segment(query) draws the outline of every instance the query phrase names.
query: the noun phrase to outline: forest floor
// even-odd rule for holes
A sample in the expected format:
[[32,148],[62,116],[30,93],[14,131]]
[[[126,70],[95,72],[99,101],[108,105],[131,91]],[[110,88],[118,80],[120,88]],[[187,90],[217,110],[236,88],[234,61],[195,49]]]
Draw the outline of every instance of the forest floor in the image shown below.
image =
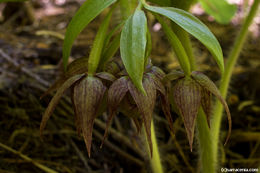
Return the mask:
[[[42,115],[52,96],[47,96],[40,101],[40,97],[44,92],[62,73],[62,44],[67,24],[82,1],[67,0],[66,3],[56,3],[61,1],[33,1],[33,8],[18,5],[10,6],[9,11],[0,15],[0,140],[0,173],[36,173],[45,172],[41,165],[45,166],[58,172],[71,173],[97,172],[104,173],[128,173],[149,172],[148,157],[143,146],[143,136],[137,134],[132,122],[127,118],[120,114],[115,118],[109,136],[101,150],[99,147],[103,137],[107,115],[101,115],[95,123],[94,128],[91,158],[88,158],[83,138],[77,135],[75,126],[72,106],[68,96],[64,96],[47,125],[41,139],[39,129]],[[221,146],[219,162],[226,168],[258,168],[260,164],[260,35],[260,18],[258,22],[254,24],[257,29],[250,32],[233,75],[227,101],[231,110],[233,127],[230,141],[225,147]],[[175,136],[170,135],[167,122],[158,107],[154,116],[157,136],[163,164],[167,173],[176,172],[182,173],[189,172],[196,172],[200,166],[197,162],[198,155],[197,148],[198,144],[196,140],[191,153],[181,118],[173,112]],[[149,24],[152,33],[153,49],[151,57],[154,64],[161,67],[165,72],[178,68],[178,64],[162,31],[153,30],[156,22],[152,17]],[[222,47],[226,58],[241,24],[242,19],[238,17],[230,25],[222,25],[210,20],[206,14],[197,16],[214,32]],[[192,37],[192,43],[199,70],[205,73],[218,84],[220,77],[219,70],[205,47]],[[97,17],[83,32],[74,44],[70,61],[88,54],[97,29],[104,14]],[[226,117],[224,115],[221,136],[224,140],[227,129]],[[5,8],[5,4],[0,4],[0,11]],[[119,16],[114,16],[115,24]]]

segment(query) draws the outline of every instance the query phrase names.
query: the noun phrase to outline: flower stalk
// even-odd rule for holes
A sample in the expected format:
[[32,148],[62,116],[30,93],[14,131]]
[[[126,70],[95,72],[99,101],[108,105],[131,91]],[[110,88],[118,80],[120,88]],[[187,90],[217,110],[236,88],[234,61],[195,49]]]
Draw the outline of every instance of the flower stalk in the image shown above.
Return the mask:
[[[231,79],[233,70],[238,59],[240,53],[245,42],[247,35],[249,26],[250,26],[254,18],[257,13],[257,10],[259,6],[260,0],[255,0],[248,15],[245,19],[241,29],[236,39],[233,47],[228,57],[228,59],[224,74],[223,75],[220,86],[220,93],[222,94],[223,98],[226,98],[227,93],[229,84]],[[213,160],[215,164],[217,163],[218,155],[217,156],[218,148],[220,127],[221,123],[222,115],[223,108],[219,102],[217,102],[214,111],[215,109],[214,114],[212,122],[212,141],[214,141],[212,148],[213,154]],[[216,164],[215,167],[216,169]]]
[[[215,108],[213,114],[213,118],[211,123],[212,127],[210,130],[207,124],[207,120],[201,108],[197,118],[197,123],[198,135],[200,159],[202,171],[203,172],[213,173],[216,172],[218,155],[217,153],[218,149],[219,140],[219,136],[221,121],[222,117],[223,107],[219,101],[215,104]],[[220,88],[220,92],[223,98],[226,98],[228,88],[234,67],[236,63],[247,35],[249,27],[253,19],[256,14],[259,4],[260,0],[255,0],[249,13],[243,24],[241,29],[236,39],[235,43],[231,52],[228,58],[228,61],[226,66],[225,71],[222,77]],[[186,42],[182,42],[183,46],[187,52],[192,52],[191,48]],[[190,59],[191,67],[192,71],[196,69],[195,60],[191,60],[194,58],[189,57]],[[185,31],[178,30],[176,33],[178,37],[189,37],[181,33]]]
[[[153,146],[152,144],[153,150],[153,155],[154,156],[150,157],[150,161],[151,167],[154,173],[163,173],[163,168],[161,162],[160,155],[157,143],[156,135],[155,132],[154,123],[152,120],[151,127],[151,138],[153,142]],[[147,153],[149,153],[149,145],[147,141],[146,143]],[[147,139],[146,135],[145,136]],[[146,134],[145,132],[144,134]],[[144,132],[144,129],[143,130]]]

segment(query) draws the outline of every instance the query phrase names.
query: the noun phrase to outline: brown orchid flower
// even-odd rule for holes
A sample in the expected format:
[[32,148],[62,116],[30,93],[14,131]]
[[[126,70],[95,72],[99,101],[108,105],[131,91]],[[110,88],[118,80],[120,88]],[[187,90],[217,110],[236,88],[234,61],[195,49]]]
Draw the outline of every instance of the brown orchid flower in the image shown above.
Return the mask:
[[174,80],[176,82],[172,89],[170,93],[170,97],[172,97],[175,105],[173,105],[177,107],[177,112],[182,116],[187,134],[188,139],[191,151],[192,151],[192,146],[194,134],[195,125],[195,121],[200,107],[201,106],[206,116],[208,125],[210,127],[211,103],[211,94],[215,95],[216,97],[221,103],[223,105],[227,115],[229,124],[229,128],[225,143],[226,144],[230,136],[231,132],[231,117],[229,109],[226,102],[221,95],[218,89],[215,85],[207,76],[200,72],[193,71],[190,77],[186,76],[181,72],[176,71],[167,75],[163,80],[165,82]]
[[93,77],[87,74],[87,69],[82,64],[77,62],[83,61],[80,59],[68,66],[68,70],[66,74],[52,86],[48,89],[44,95],[48,94],[56,89],[57,91],[54,96],[50,102],[42,118],[40,129],[40,133],[42,134],[47,122],[65,91],[70,88],[72,91],[72,96],[71,96],[75,114],[76,125],[79,133],[82,132],[89,156],[90,156],[91,144],[92,138],[92,134],[94,119],[105,110],[105,104],[100,104],[106,100],[105,94],[107,90],[106,81],[110,81],[111,82],[115,80],[115,78],[112,74],[105,72],[96,73]]
[[167,94],[165,88],[162,83],[161,80],[165,75],[160,69],[154,66],[150,66],[144,75],[143,80],[143,86],[146,94],[141,93],[134,85],[128,76],[123,76],[116,80],[110,87],[108,91],[108,110],[109,118],[108,118],[106,130],[104,136],[104,140],[107,136],[109,126],[112,119],[115,116],[118,109],[123,113],[130,116],[134,121],[139,131],[143,122],[146,132],[151,154],[152,155],[151,127],[152,116],[154,107],[155,105],[157,92],[161,97],[162,107],[170,126],[171,130],[173,129],[172,126],[173,122],[171,116],[170,110],[170,106],[167,98]]

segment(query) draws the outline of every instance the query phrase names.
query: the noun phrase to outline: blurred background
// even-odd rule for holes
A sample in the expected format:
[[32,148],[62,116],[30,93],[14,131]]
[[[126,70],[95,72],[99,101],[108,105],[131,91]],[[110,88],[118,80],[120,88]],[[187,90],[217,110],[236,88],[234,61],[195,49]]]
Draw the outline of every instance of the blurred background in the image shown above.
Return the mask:
[[[40,101],[40,97],[44,92],[62,73],[62,44],[67,25],[84,0],[33,0],[25,2],[18,2],[0,3],[0,137],[0,173],[38,173],[52,171],[40,168],[39,164],[47,167],[58,172],[71,173],[82,173],[87,172],[106,173],[149,172],[149,160],[143,145],[143,136],[137,134],[135,127],[129,119],[120,114],[114,119],[111,132],[102,149],[100,147],[107,118],[106,114],[100,116],[94,126],[92,150],[91,158],[88,158],[83,138],[77,135],[74,123],[73,110],[68,96],[64,96],[47,125],[42,139],[39,134],[39,128],[41,117],[51,98],[49,95]],[[219,159],[224,168],[258,168],[260,164],[260,11],[251,25],[250,31],[237,65],[234,71],[227,99],[232,114],[233,126],[231,138],[225,147],[221,147]],[[198,166],[197,140],[193,146],[193,152],[190,152],[188,142],[182,121],[177,115],[173,113],[175,136],[170,135],[167,123],[159,106],[157,106],[154,116],[157,136],[163,163],[167,172],[196,172]],[[225,58],[227,56],[242,23],[252,4],[252,0],[229,0],[237,6],[237,12],[229,24],[220,24],[211,16],[205,13],[200,4],[194,4],[190,11],[207,25],[220,42]],[[151,56],[152,62],[163,69],[167,73],[174,69],[178,69],[179,65],[159,23],[148,13],[148,22],[152,37],[153,50]],[[77,39],[73,47],[70,61],[80,57],[87,56],[98,28],[106,13],[103,13],[90,23]],[[206,74],[218,85],[220,73],[211,56],[205,47],[194,38],[191,38],[198,69]],[[221,135],[224,140],[228,128],[225,116],[224,115]],[[112,19],[112,24],[116,25],[120,19],[120,11],[116,12]]]

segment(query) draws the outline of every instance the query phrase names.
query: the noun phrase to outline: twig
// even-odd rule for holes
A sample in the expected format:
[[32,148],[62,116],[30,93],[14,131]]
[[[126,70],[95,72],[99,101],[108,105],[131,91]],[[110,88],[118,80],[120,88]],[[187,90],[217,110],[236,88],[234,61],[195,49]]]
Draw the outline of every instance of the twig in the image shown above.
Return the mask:
[[25,160],[32,163],[33,164],[40,169],[48,173],[59,173],[55,171],[37,162],[33,160],[27,156],[22,154],[22,153],[11,148],[5,145],[0,142],[0,147],[9,151],[17,155],[18,155]]
[[[144,157],[144,153],[138,148],[133,145],[128,138],[123,135],[115,130],[115,129],[110,127],[108,131],[110,131],[108,132],[112,134],[110,135],[116,140],[130,148],[132,150],[142,158]],[[103,131],[106,127],[106,124],[100,120],[99,119],[95,119],[95,125],[96,125],[103,129]]]
[[91,172],[91,170],[88,164],[86,159],[82,153],[78,148],[77,145],[72,141],[74,140],[70,140],[72,139],[68,137],[69,140],[72,146],[76,152],[80,159],[83,163],[85,167],[87,172]]
[[[192,173],[195,173],[194,169],[193,169],[185,155],[182,149],[182,148],[179,143],[176,139],[176,136],[174,134],[170,133],[171,136],[173,141],[174,141],[175,144],[177,149],[183,160],[186,165]],[[174,122],[174,126],[173,124],[175,131],[174,129],[175,133],[177,133],[177,129],[179,128],[178,125],[179,127],[180,118],[179,118]]]
[[[131,162],[136,164],[140,166],[141,167],[145,166],[144,165],[143,161],[140,160],[127,153],[116,146],[110,142],[108,141],[104,141],[104,144],[108,147],[112,149],[112,150],[116,152],[123,157]],[[94,130],[93,129],[93,134],[98,138],[101,140],[103,139],[103,135],[101,135],[98,131]]]
[[24,67],[22,67],[7,54],[1,49],[0,50],[0,54],[3,58],[9,62],[14,66],[17,68],[18,68],[24,73],[32,78],[36,79],[37,81],[46,87],[47,87],[51,84],[50,83],[41,78],[37,75],[32,73],[31,71]]

